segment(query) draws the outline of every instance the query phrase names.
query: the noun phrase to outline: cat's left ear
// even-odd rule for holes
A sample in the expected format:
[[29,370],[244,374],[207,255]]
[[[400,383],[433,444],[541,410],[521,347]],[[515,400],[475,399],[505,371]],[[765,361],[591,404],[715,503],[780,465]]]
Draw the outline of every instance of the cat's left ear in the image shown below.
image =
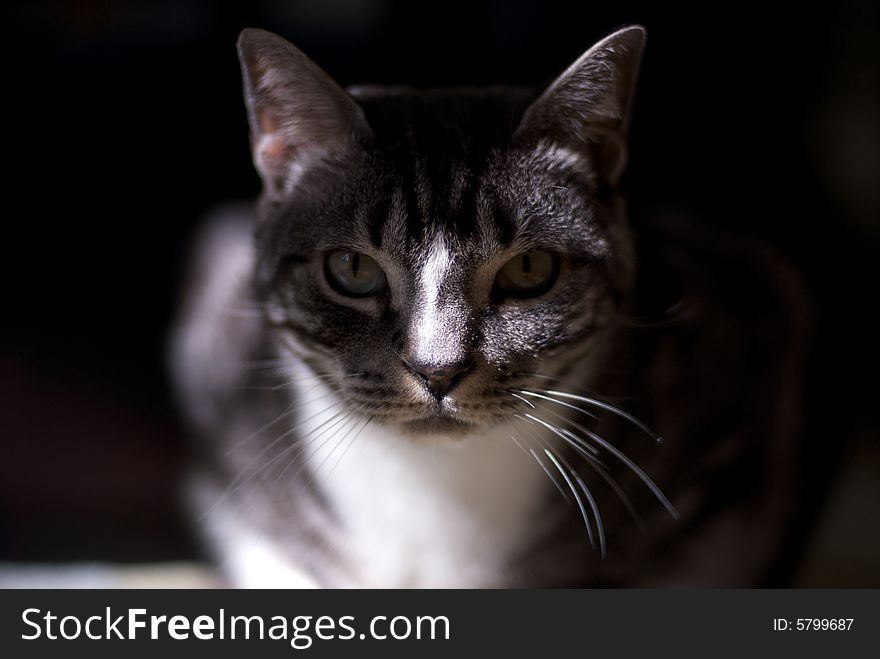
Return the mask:
[[577,60],[542,93],[527,109],[515,135],[515,139],[529,143],[548,139],[552,142],[588,152],[603,181],[612,186],[616,185],[623,171],[627,156],[626,146],[630,108],[646,34],[642,26],[630,26],[617,31],[596,44]]
[[249,120],[254,163],[270,196],[281,197],[289,193],[298,175],[311,163],[330,154],[337,153],[368,139],[372,134],[360,106],[322,70],[297,48],[279,36],[263,30],[249,28],[242,32],[238,41],[238,48]]

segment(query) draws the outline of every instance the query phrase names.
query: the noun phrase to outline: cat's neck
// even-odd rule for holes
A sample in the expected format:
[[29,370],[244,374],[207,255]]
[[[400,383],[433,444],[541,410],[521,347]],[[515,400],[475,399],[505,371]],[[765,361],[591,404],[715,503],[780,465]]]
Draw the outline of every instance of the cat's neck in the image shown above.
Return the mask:
[[[351,570],[338,586],[395,587],[488,587],[518,582],[517,575],[510,572],[510,563],[549,520],[540,513],[547,502],[549,481],[535,460],[510,437],[525,430],[505,423],[478,435],[452,438],[443,436],[414,438],[356,416],[319,437],[320,430],[339,420],[330,418],[342,409],[323,382],[299,367],[295,378],[300,420],[308,419],[302,433],[308,469],[337,520],[335,546]],[[528,428],[529,437],[534,438],[535,430]],[[306,426],[316,429],[311,435]]]

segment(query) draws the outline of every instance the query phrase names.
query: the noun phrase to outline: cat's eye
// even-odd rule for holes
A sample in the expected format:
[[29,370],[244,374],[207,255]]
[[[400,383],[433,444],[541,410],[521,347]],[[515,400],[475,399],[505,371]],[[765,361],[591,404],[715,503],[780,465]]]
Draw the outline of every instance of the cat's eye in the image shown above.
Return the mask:
[[497,273],[494,288],[495,292],[503,296],[522,298],[534,297],[540,295],[550,289],[557,277],[559,266],[557,257],[545,251],[535,250],[517,255],[508,261]]
[[335,251],[326,255],[324,266],[327,279],[336,291],[350,297],[365,297],[377,294],[386,288],[387,282],[384,272],[375,260],[364,254],[347,251]]

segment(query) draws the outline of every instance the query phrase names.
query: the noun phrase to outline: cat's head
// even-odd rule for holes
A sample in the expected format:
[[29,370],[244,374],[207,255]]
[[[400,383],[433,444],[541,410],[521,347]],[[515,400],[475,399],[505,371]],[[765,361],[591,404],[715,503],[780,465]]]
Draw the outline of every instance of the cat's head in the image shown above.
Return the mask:
[[257,230],[257,290],[283,344],[356,410],[414,434],[472,431],[523,407],[515,392],[540,378],[559,375],[576,364],[582,370],[602,348],[602,338],[629,294],[634,268],[631,241],[616,188],[626,157],[628,112],[644,38],[644,29],[630,26],[593,46],[537,97],[515,89],[453,90],[422,93],[404,89],[342,89],[301,52],[278,36],[259,30],[244,30],[239,43],[255,164],[264,184]]

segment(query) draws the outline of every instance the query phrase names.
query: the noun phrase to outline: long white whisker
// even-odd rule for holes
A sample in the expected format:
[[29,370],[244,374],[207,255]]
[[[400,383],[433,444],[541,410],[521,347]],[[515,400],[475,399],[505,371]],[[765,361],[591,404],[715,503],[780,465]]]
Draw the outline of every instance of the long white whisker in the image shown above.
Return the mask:
[[619,416],[629,421],[657,442],[662,444],[662,437],[638,419],[630,414],[615,406],[596,399],[569,393],[552,390],[543,390],[544,393],[554,395],[573,400],[577,400],[596,407],[603,409]]
[[[321,468],[330,458],[344,442],[354,428],[357,427],[358,419],[348,414],[339,430],[346,429],[337,440],[338,431],[330,434],[324,442],[317,448],[320,449],[331,441],[336,440],[331,449],[327,452],[316,466],[310,470],[310,474],[306,482],[307,484],[315,482],[320,472]],[[305,465],[305,460],[302,466],[294,473],[293,478],[296,479],[304,469]]]
[[[565,436],[557,434],[563,438],[573,448],[584,457],[597,472],[611,487],[630,513],[642,532],[647,535],[647,531],[642,519],[635,509],[630,499],[606,470],[607,468],[595,455],[591,455],[583,451],[581,447],[589,447],[592,451],[596,451],[594,447],[589,446],[584,440],[563,428],[559,428],[530,414],[524,415],[554,432],[559,429]],[[673,518],[678,519],[678,513],[656,485],[632,460],[601,437],[576,422],[550,410],[545,410],[582,432],[605,448],[619,459],[637,475],[648,487],[669,512]]]
[[588,536],[592,548],[595,549],[595,542],[587,511],[577,490],[571,479],[553,453],[549,448],[543,450],[553,463],[568,485],[575,499],[581,514]]
[[[338,392],[338,390],[333,390],[313,397],[308,400],[296,400],[280,415],[243,439],[238,441],[226,451],[226,455],[229,455],[253,439],[285,417],[296,411],[298,407],[316,402]],[[305,419],[300,420],[292,428],[297,428],[309,420],[329,409],[339,403],[334,403],[333,405],[310,416]],[[275,443],[274,441],[270,446]],[[258,454],[258,457],[262,454]]]
[[[276,478],[272,487],[276,487],[290,467],[302,456],[307,447],[315,443],[318,439],[350,418],[352,413],[346,410],[341,410],[325,421],[307,434],[302,439],[311,435],[308,441],[301,441],[293,444],[291,448],[297,449],[294,454]],[[328,441],[334,437],[332,432],[318,447],[318,451],[325,446]],[[295,479],[301,469],[294,474],[292,480]],[[314,433],[320,429],[316,434]]]
[[593,513],[596,525],[599,542],[601,558],[605,559],[607,551],[604,527],[598,506],[592,494],[581,477],[577,472],[561,455],[557,455],[558,459],[567,469],[571,475],[576,481],[587,498]]
[[[578,437],[565,429],[559,428],[564,432],[578,442],[569,444],[578,454],[585,458],[591,467],[612,489],[627,509],[642,533],[648,535],[647,529],[642,518],[629,498],[617,482],[611,476],[606,465],[597,457],[584,451],[580,446],[587,446],[582,438]],[[545,411],[584,432],[590,432],[579,424],[552,410],[546,409]],[[594,447],[589,448],[595,451]]]
[[535,409],[535,405],[530,401],[526,399],[514,392],[507,392],[511,395],[516,398],[520,400],[529,406],[530,408]]
[[645,536],[649,535],[644,521],[627,495],[617,482],[613,479],[604,466],[598,460],[592,459],[588,459],[588,464],[611,488],[624,505],[634,520],[639,529]]
[[327,474],[323,482],[326,483],[329,479],[331,475],[351,448],[355,442],[370,423],[374,420],[375,416],[371,416],[366,419],[364,423],[352,437],[348,444]]
[[[229,484],[208,509],[198,519],[203,520],[213,513],[217,507],[237,492],[249,481],[256,477],[277,461],[299,446],[297,441],[266,462],[256,465],[261,458],[286,438],[295,433],[298,428],[311,418],[341,404],[339,401],[330,405],[320,412],[295,424],[266,445],[244,465],[239,473]],[[341,411],[335,414],[333,418],[344,412]],[[252,437],[259,433],[255,433]]]
[[595,452],[595,448],[588,445],[581,439],[569,432],[531,414],[527,413],[521,417],[528,419],[545,427],[549,430],[574,447],[593,452]]
[[[312,471],[309,482],[313,481],[322,465],[337,449],[341,445],[345,438],[357,424],[357,415],[365,409],[367,405],[359,405],[353,410],[346,412],[343,418],[329,426],[325,425],[334,419],[329,419],[311,431],[312,437],[302,444],[296,454],[292,456],[288,463],[279,475],[275,482],[276,486],[284,474],[304,453],[309,446],[314,444],[322,435],[342,424],[346,424],[352,418],[356,419],[351,427]],[[303,460],[301,465],[292,475],[289,480],[294,482],[308,466],[308,460]],[[334,431],[329,436],[317,446],[316,451],[320,451],[325,446],[337,435]],[[326,426],[317,435],[313,433],[322,426]],[[367,423],[373,419],[372,415]]]
[[549,477],[567,503],[571,504],[570,498],[561,485],[541,460],[533,448],[529,448],[529,452],[548,477]]
[[528,453],[517,438],[512,434],[511,433],[510,438],[523,453],[528,456]]
[[654,495],[674,519],[679,519],[679,514],[652,479],[633,461],[624,453],[595,433],[569,420],[568,422],[584,433],[592,440],[610,452],[628,467],[651,490]]
[[[343,420],[348,416],[345,409],[339,411],[306,432],[303,436],[298,438],[270,459],[258,467],[253,473],[249,474],[250,477],[255,477],[261,473],[265,474],[272,465],[294,452],[290,462],[295,460],[306,446],[311,443],[312,439],[305,440],[320,430],[321,432],[316,436],[320,436],[327,430],[328,424],[338,419]],[[342,404],[338,402],[329,406],[320,412],[312,415],[307,419],[300,422],[286,431],[282,436],[272,442],[271,446],[275,444],[282,438],[294,434],[298,427],[302,426],[306,421]]]
[[[354,431],[358,426],[360,419],[353,414],[348,419],[353,421],[334,446],[321,460],[319,464],[312,469],[312,473],[308,482],[314,482],[318,475],[322,466],[327,462],[336,451]],[[338,463],[348,447],[347,445],[333,465],[333,469]],[[361,430],[368,424],[372,417],[368,417],[361,426]],[[332,469],[322,481],[322,483],[326,483]],[[364,406],[360,406],[356,411],[361,411]],[[357,437],[359,432],[352,437]]]
[[[562,485],[549,469],[545,465],[533,448],[529,447],[528,451],[551,481],[555,486],[567,503],[570,505],[571,501],[568,495]],[[537,433],[532,435],[538,445],[548,446]],[[522,430],[526,431],[529,427],[523,427]],[[513,415],[517,418],[523,418],[518,415]]]
[[580,412],[597,420],[599,419],[596,415],[580,407],[561,401],[554,399],[536,392],[521,390],[520,393],[537,398],[555,403],[569,408],[570,409]]
[[603,559],[606,557],[607,551],[605,534],[601,516],[596,502],[590,491],[578,473],[569,466],[570,471],[587,498],[592,509],[597,529],[600,549],[600,554]]
[[[555,424],[551,424],[555,429],[564,435],[563,439],[569,440],[569,445],[585,457],[594,460],[599,464],[606,466],[599,458],[599,450],[590,444],[583,438],[573,433],[568,429],[559,427]],[[550,414],[565,423],[569,424],[575,428],[581,430],[586,430],[583,426],[565,416],[551,409],[541,407],[541,411]],[[548,423],[545,419],[541,423]]]
[[281,413],[273,419],[243,439],[236,442],[234,446],[229,448],[226,452],[227,456],[245,444],[249,442],[254,438],[267,430],[286,417],[290,416],[296,409],[297,405],[294,403],[288,407]]

